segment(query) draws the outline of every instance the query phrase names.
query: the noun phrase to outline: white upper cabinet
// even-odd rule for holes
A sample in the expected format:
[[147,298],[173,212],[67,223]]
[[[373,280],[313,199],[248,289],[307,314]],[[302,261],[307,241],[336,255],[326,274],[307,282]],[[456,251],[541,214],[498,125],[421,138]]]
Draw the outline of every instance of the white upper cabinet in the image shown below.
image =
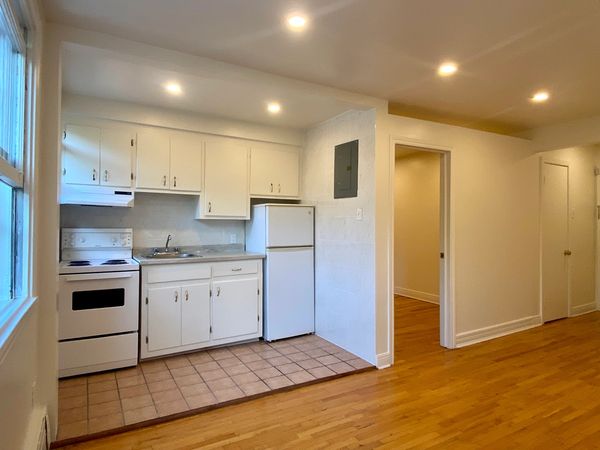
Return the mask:
[[131,187],[133,175],[132,168],[132,161],[135,145],[135,134],[126,131],[109,129],[101,129],[100,152],[100,184],[105,186],[124,187]]
[[197,217],[201,219],[208,218],[232,218],[249,219],[249,214],[249,151],[248,146],[232,140],[225,139],[219,140],[215,139],[207,142],[205,150],[204,184],[204,194]]
[[70,184],[95,185],[100,185],[100,138],[101,132],[100,128],[87,126],[71,125],[66,125],[63,135],[63,148],[62,152],[63,160],[63,182]]
[[170,144],[169,135],[165,130],[159,129],[147,129],[138,133],[137,148],[137,162],[136,187],[142,189],[165,190],[169,189]]
[[251,152],[251,165],[250,194],[253,196],[277,198],[275,197],[297,197],[299,192],[298,186],[299,182],[299,154],[298,150],[292,147],[265,144],[253,146]]
[[135,133],[119,130],[77,125],[66,125],[63,136],[63,182],[69,184],[112,186],[128,188],[132,183],[132,161],[135,142]]
[[202,174],[203,150],[204,142],[200,135],[190,133],[182,134],[172,135],[170,145],[170,190],[186,192],[200,192],[202,188]]

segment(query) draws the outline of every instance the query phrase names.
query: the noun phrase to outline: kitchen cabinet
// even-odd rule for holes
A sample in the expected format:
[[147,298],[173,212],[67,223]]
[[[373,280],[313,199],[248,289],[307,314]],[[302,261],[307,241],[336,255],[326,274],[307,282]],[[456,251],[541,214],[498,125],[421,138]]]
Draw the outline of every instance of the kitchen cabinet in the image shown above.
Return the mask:
[[137,167],[137,178],[136,187],[141,190],[148,190],[153,192],[180,193],[200,193],[202,186],[202,174],[203,140],[201,136],[191,133],[183,133],[171,134],[165,130],[155,129],[148,129],[138,134]]
[[181,345],[181,309],[179,301],[180,293],[179,287],[175,286],[163,286],[159,285],[148,288],[147,297],[147,301],[148,341],[147,345],[149,350],[160,350],[175,347]]
[[137,152],[136,188],[156,190],[168,190],[170,158],[170,142],[168,133],[164,130],[158,129],[147,129],[138,133]]
[[67,184],[112,186],[113,187],[130,187],[132,183],[132,159],[135,142],[135,134],[120,130],[78,125],[66,125],[63,134],[62,162],[63,166],[63,182]]
[[183,134],[171,135],[170,142],[170,190],[184,192],[200,192],[202,188],[202,168],[203,150],[204,142],[200,135],[189,133]]
[[141,359],[182,352],[262,337],[262,259],[251,260],[205,263],[162,264],[142,266]]
[[226,218],[249,219],[249,150],[247,145],[228,139],[207,141],[205,149],[204,172],[204,192],[200,201],[196,218],[201,219]]
[[263,197],[274,198],[283,197],[291,198],[298,197],[299,191],[299,153],[297,149],[287,146],[262,144],[251,147],[251,152],[250,175],[250,195],[256,197]]
[[212,317],[213,337],[219,339],[248,335],[257,333],[259,320],[257,296],[258,280],[256,276],[242,276],[217,279],[213,281],[214,296]]
[[182,296],[181,307],[181,345],[188,345],[205,342],[210,339],[210,282],[206,281],[182,286],[181,291]]

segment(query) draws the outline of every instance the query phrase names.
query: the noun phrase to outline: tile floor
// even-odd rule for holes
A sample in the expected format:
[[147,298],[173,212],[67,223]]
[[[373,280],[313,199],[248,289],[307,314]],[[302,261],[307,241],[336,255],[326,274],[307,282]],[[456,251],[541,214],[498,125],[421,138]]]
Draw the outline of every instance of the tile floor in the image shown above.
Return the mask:
[[58,439],[62,440],[113,429],[141,422],[184,412],[311,381],[370,367],[369,363],[317,336],[310,335],[273,343],[255,342],[165,358],[142,363],[136,367],[59,380],[59,422]]

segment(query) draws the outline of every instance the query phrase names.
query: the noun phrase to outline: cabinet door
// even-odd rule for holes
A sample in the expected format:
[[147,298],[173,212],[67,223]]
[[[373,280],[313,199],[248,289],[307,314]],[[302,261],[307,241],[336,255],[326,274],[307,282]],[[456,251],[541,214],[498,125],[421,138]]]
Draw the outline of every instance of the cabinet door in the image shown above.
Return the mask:
[[135,142],[135,135],[129,132],[118,130],[102,129],[101,133],[100,154],[101,184],[106,186],[125,187],[130,187],[132,183],[132,154]]
[[181,346],[181,289],[178,287],[149,287],[148,292],[147,319],[148,350],[152,351]]
[[72,125],[67,125],[64,132],[62,153],[63,159],[63,179],[65,183],[71,184],[98,185],[100,182],[100,175],[99,171],[100,161],[100,129],[95,127]]
[[181,340],[182,345],[186,345],[204,342],[210,340],[210,284],[208,280],[205,282],[192,284],[182,286],[181,291],[182,297],[181,324]]
[[167,132],[163,130],[155,129],[157,130],[148,130],[138,133],[137,146],[137,162],[136,187],[140,188],[153,189],[168,190],[169,182],[170,147],[169,136]]
[[270,156],[273,152],[263,147],[254,147],[251,149],[250,170],[250,194],[253,195],[267,196],[272,195],[275,189],[275,180],[273,176],[273,161]]
[[295,197],[299,195],[299,153],[296,151],[279,151],[276,164],[274,165],[277,171],[276,184],[277,184],[276,189],[277,194],[283,196],[291,196]]
[[254,334],[258,332],[258,277],[253,276],[222,279],[213,281],[213,293],[212,316],[213,339],[220,339]]
[[230,217],[247,217],[249,210],[248,175],[248,148],[238,143],[226,141],[211,141],[206,143],[205,158],[204,216]]
[[171,135],[170,148],[170,189],[175,191],[200,192],[202,187],[203,141],[200,136],[189,134]]

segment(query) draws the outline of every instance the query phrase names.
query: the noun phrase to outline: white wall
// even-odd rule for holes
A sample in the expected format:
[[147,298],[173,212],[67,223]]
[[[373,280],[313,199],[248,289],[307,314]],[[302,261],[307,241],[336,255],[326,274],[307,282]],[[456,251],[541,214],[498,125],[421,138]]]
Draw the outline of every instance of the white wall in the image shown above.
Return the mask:
[[[375,363],[374,244],[374,195],[375,111],[358,112],[351,111],[328,121],[308,131],[303,158],[303,194],[302,201],[316,205],[315,255],[316,291],[316,333],[326,339],[371,362]],[[333,199],[334,150],[335,145],[359,139],[358,198]],[[357,208],[363,208],[363,219],[358,221],[356,217]]]
[[418,151],[405,155],[397,156],[395,160],[395,187],[394,256],[394,290],[397,294],[432,302],[439,303],[439,276],[440,230],[439,224],[440,206],[440,153]]
[[596,176],[593,170],[598,166],[600,150],[597,146],[581,146],[568,148],[540,153],[541,157],[569,162],[569,198],[570,216],[569,229],[570,249],[573,253],[570,257],[570,275],[569,292],[571,303],[570,315],[573,315],[595,309],[595,298],[596,284],[595,275],[596,253],[596,226],[597,222],[596,199]]
[[68,227],[133,228],[134,234],[134,247],[157,247],[164,246],[167,235],[172,234],[173,238],[171,245],[178,246],[188,245],[229,244],[233,234],[236,243],[244,244],[244,221],[210,220],[199,221],[194,219],[198,196],[169,194],[141,193],[136,193],[133,208],[99,207],[88,206],[66,205],[61,205],[61,227]]
[[385,264],[393,258],[386,243],[393,232],[390,192],[393,188],[392,160],[390,156],[390,139],[401,139],[417,145],[447,148],[451,153],[450,186],[450,288],[450,300],[454,300],[455,335],[460,344],[539,323],[539,248],[538,225],[539,191],[539,168],[530,141],[392,115],[376,124],[384,130],[378,143],[377,196],[382,205],[388,204],[388,211],[383,206],[377,209],[377,220],[383,223],[377,234],[377,262],[382,271],[377,283],[389,287],[386,292],[377,292],[377,353],[383,357],[391,351],[388,330],[392,301],[388,295],[392,291],[391,270]]

